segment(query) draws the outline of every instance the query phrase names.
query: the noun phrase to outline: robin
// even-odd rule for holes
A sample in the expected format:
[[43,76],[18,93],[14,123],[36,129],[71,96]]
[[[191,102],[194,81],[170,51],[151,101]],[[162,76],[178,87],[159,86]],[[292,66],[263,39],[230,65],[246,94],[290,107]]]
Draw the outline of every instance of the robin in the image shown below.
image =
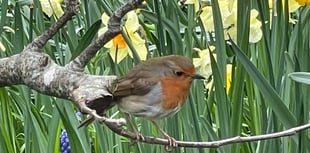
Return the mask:
[[[169,55],[171,56],[166,56],[150,59],[137,65],[122,78],[115,81],[110,90],[113,96],[113,104],[109,104],[103,109],[101,108],[97,113],[101,115],[109,108],[114,104],[118,105],[119,109],[126,114],[147,119],[151,121],[159,131],[168,141],[170,146],[176,146],[175,139],[169,136],[156,122],[156,120],[170,116],[178,112],[183,105],[189,93],[190,86],[193,79],[206,79],[197,73],[190,59],[177,55]],[[144,139],[135,127],[133,123],[129,120],[137,139]],[[87,125],[95,119],[91,118],[82,123],[79,127]]]

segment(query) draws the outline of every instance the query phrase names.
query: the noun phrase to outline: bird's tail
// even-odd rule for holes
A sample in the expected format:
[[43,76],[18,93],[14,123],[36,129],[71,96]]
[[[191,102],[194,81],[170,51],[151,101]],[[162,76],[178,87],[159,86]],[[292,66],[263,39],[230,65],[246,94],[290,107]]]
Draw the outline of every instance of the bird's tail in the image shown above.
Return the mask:
[[[96,111],[96,114],[100,116],[104,116],[108,110],[112,108],[115,104],[112,100],[112,96],[106,96],[106,97],[93,100],[88,102],[87,105],[88,108]],[[89,117],[83,121],[81,123],[78,127],[78,128],[85,127],[92,123],[94,120],[95,122],[95,118],[94,116],[90,114],[90,117]]]
[[86,127],[94,121],[96,119],[92,116],[88,118],[81,122],[79,126],[78,127],[78,128],[85,127]]

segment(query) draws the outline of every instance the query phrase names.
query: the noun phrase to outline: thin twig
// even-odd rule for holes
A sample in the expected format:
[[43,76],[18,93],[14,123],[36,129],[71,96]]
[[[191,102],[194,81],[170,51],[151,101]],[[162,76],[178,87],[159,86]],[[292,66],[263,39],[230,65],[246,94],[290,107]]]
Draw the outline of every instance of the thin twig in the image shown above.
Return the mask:
[[113,39],[116,35],[120,34],[122,30],[121,27],[121,21],[122,17],[126,15],[129,11],[133,10],[142,6],[142,2],[145,0],[131,0],[133,1],[129,2],[120,8],[112,14],[109,20],[108,25],[108,29],[104,34],[100,36],[93,42],[78,56],[67,65],[65,66],[72,70],[77,71],[83,71],[85,67],[90,60],[98,51],[101,48],[109,41]]
[[[217,148],[225,145],[239,143],[244,142],[248,142],[265,140],[278,138],[283,137],[291,136],[297,133],[310,128],[310,123],[302,125],[296,127],[285,130],[284,131],[267,134],[263,134],[261,135],[244,137],[238,136],[230,138],[215,141],[207,142],[203,142],[183,141],[176,141],[178,147],[200,148]],[[125,137],[131,139],[136,140],[136,138],[135,134],[120,127],[116,125],[109,123],[105,123],[111,130],[117,134]],[[137,140],[137,141],[146,143],[164,145],[168,145],[168,140],[164,139],[151,137],[147,136],[144,136],[144,140]]]

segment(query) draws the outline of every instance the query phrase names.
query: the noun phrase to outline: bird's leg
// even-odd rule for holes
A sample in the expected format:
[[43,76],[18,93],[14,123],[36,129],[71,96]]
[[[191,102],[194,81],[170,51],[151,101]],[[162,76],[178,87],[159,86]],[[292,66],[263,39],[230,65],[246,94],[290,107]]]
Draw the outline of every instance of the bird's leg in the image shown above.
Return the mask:
[[125,113],[124,112],[126,120],[130,123],[129,124],[130,127],[133,131],[136,137],[136,140],[140,141],[139,140],[145,141],[144,140],[144,136],[138,131],[135,122],[134,124],[129,114]]
[[164,137],[168,140],[169,146],[176,147],[177,147],[177,144],[175,139],[167,134],[157,123],[158,122],[156,122],[152,120],[151,121],[154,125]]

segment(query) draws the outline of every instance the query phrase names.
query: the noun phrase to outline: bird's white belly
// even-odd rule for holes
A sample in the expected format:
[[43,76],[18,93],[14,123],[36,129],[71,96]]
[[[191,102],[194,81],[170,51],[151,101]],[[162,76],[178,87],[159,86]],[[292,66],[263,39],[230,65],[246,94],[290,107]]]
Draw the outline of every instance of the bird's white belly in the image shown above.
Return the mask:
[[118,103],[118,105],[121,111],[129,114],[134,116],[141,117],[153,120],[159,119],[175,114],[180,108],[180,106],[176,107],[177,108],[167,110],[163,109],[162,104],[162,93],[161,95],[162,90],[160,84],[158,83],[153,88],[150,92],[143,96],[134,95],[130,96],[124,97]]

